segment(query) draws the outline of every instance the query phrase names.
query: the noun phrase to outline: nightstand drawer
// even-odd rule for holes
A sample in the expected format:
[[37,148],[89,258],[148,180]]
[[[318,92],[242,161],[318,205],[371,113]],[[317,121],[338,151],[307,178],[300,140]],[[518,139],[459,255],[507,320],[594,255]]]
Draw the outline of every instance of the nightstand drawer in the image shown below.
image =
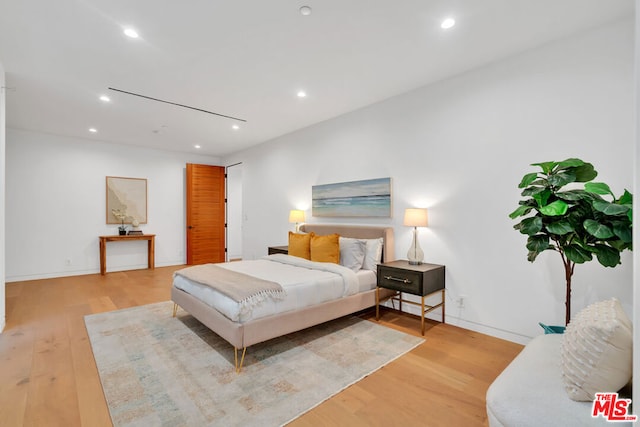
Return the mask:
[[445,267],[441,265],[423,263],[418,265],[410,265],[407,261],[402,260],[384,263],[378,265],[378,287],[381,287],[412,294],[420,296],[425,296],[445,288]]
[[381,267],[379,271],[378,286],[385,288],[418,295],[421,294],[421,284],[422,274],[417,272],[416,273]]

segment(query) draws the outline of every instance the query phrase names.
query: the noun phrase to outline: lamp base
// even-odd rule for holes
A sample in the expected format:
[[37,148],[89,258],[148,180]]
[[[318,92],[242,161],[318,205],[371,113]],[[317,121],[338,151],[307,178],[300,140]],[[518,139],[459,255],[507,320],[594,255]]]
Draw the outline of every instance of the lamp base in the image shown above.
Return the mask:
[[417,236],[417,227],[414,227],[413,234],[413,239],[412,244],[407,254],[407,258],[410,265],[421,265],[424,258],[424,253],[421,248]]

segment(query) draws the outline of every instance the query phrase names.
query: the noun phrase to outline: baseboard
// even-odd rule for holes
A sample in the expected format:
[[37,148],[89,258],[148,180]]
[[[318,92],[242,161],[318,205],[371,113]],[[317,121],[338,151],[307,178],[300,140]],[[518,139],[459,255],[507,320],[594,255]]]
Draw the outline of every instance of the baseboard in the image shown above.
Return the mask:
[[[524,345],[528,343],[533,337],[520,334],[515,332],[493,327],[472,321],[456,316],[450,315],[445,309],[445,321],[446,323],[476,332],[513,342]],[[407,304],[405,304],[402,311],[416,316],[420,316],[420,307]],[[440,322],[442,320],[442,313],[439,308],[429,313],[424,318]],[[397,308],[392,306],[391,301],[386,301],[383,305],[388,307]]]
[[506,330],[485,325],[475,322],[453,316],[445,316],[447,323],[466,329],[492,336],[498,338],[524,345],[526,345],[533,337],[528,336],[511,331]]
[[76,276],[83,275],[99,273],[99,269],[94,270],[78,270],[72,271],[54,272],[38,274],[8,276],[4,279],[6,283],[13,282],[17,282],[34,280],[47,279],[62,277]]
[[6,319],[3,317],[4,318],[0,319],[0,332],[1,334],[4,330],[6,326]]
[[[87,269],[46,273],[29,275],[8,276],[4,279],[6,283],[55,278],[95,274],[99,274],[99,268]],[[113,272],[135,270],[147,269],[147,264],[141,264],[112,267],[108,267],[108,273]],[[178,261],[157,262],[155,266],[160,267],[183,265],[185,264],[184,260],[176,260]]]

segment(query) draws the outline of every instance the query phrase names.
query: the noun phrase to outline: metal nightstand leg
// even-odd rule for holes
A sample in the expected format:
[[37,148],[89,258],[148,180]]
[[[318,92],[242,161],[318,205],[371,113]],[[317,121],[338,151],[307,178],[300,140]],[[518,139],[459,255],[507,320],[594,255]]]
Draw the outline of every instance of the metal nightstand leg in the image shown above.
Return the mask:
[[425,298],[423,295],[421,298],[421,330],[422,336],[424,336],[425,330]]

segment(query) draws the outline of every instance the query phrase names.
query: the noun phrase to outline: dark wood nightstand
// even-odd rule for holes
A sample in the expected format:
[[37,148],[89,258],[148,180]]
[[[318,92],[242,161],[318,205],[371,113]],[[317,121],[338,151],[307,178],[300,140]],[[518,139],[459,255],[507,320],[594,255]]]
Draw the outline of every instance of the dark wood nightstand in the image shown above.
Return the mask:
[[272,246],[268,247],[268,255],[277,254],[288,254],[288,246]]
[[[387,299],[391,299],[399,301],[401,311],[403,302],[421,307],[421,331],[424,336],[425,324],[425,314],[437,308],[442,306],[442,322],[445,323],[445,266],[433,264],[410,265],[406,259],[379,264],[377,268],[376,311],[376,320],[379,320],[379,304]],[[441,293],[442,298],[440,303],[432,306],[425,305],[425,298],[439,292]],[[421,297],[421,303],[403,300],[402,293],[407,293]],[[380,288],[395,290],[396,294],[380,300]]]

